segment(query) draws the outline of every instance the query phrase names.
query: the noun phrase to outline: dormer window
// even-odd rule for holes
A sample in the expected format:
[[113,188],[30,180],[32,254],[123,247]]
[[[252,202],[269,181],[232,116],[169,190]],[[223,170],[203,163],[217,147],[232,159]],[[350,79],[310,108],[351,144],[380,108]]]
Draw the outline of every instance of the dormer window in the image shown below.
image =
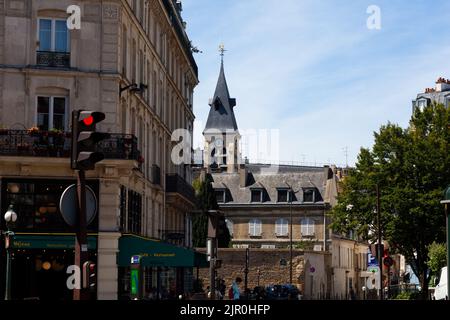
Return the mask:
[[427,100],[425,99],[421,99],[417,101],[417,107],[422,111],[427,105]]
[[215,190],[216,199],[217,203],[225,203],[226,201],[226,190],[222,189],[218,190]]
[[289,190],[287,189],[278,189],[278,200],[276,201],[281,202],[288,202],[288,198]]
[[261,189],[252,189],[251,192],[251,202],[263,202],[263,190]]
[[308,188],[310,189],[304,189],[303,194],[303,202],[312,203],[316,202],[315,201],[315,194],[316,190],[312,188]]

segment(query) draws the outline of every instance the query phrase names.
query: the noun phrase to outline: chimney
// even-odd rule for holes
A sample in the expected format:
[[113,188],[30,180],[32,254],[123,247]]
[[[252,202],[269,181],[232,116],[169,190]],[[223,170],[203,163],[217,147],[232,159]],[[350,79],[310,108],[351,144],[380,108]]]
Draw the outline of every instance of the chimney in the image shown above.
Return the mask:
[[245,164],[241,164],[239,168],[239,178],[240,186],[241,188],[245,188],[247,185],[248,170]]
[[436,82],[436,92],[440,92],[449,91],[450,89],[450,80],[446,79],[442,77],[440,77]]

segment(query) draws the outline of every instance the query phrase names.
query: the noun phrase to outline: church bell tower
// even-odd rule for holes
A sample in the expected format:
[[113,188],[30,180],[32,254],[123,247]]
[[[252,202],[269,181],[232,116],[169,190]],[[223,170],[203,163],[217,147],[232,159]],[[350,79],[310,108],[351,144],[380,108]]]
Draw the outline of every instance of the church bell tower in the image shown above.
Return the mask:
[[240,137],[233,109],[236,105],[236,99],[230,97],[228,88],[225,76],[223,58],[225,50],[223,45],[220,46],[221,58],[221,69],[213,98],[209,100],[210,109],[206,125],[203,134],[205,139],[204,160],[204,166],[210,169],[225,171],[229,173],[236,172],[240,161],[240,156],[239,145]]

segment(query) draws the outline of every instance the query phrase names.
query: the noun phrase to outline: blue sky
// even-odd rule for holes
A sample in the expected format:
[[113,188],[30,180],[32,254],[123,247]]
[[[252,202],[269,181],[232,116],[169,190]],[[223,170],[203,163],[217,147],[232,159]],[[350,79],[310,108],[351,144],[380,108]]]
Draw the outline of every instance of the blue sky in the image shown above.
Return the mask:
[[[183,17],[187,23],[187,31],[191,40],[203,53],[195,54],[199,70],[200,83],[195,90],[194,111],[197,119],[194,136],[194,147],[203,146],[202,132],[209,111],[208,100],[213,95],[220,67],[219,44],[223,42],[227,50],[225,57],[225,70],[230,93],[237,101],[235,112],[240,130],[257,129],[279,129],[280,145],[279,160],[321,164],[328,163],[345,164],[346,158],[343,148],[348,146],[348,164],[353,165],[361,146],[370,147],[373,143],[373,132],[388,121],[407,126],[411,113],[411,101],[427,87],[432,87],[439,76],[450,78],[450,0],[404,0],[369,1],[329,0],[183,0]],[[366,23],[369,15],[366,11],[369,5],[377,5],[381,10],[381,30],[368,30]]]

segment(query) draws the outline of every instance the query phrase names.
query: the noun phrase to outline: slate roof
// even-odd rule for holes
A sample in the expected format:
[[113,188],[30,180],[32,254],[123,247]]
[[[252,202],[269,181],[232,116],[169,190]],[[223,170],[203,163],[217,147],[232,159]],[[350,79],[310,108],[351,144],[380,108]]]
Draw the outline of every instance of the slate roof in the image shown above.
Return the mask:
[[205,131],[209,129],[214,129],[223,131],[231,129],[237,131],[238,128],[234,113],[233,108],[236,104],[236,99],[230,98],[229,92],[225,76],[223,61],[222,60],[220,72],[215,92],[210,104],[210,110],[205,128]]
[[278,204],[278,189],[290,186],[296,192],[302,190],[296,194],[296,201],[293,201],[294,205],[303,203],[303,189],[315,188],[319,193],[321,197],[316,197],[316,204],[325,203],[336,194],[335,190],[329,190],[336,187],[335,183],[331,183],[335,178],[330,168],[324,167],[279,166],[279,172],[265,172],[264,170],[268,166],[251,164],[253,165],[246,165],[248,172],[246,187],[240,187],[240,173],[228,173],[224,172],[220,173],[212,173],[213,182],[213,186],[225,185],[229,191],[230,196],[226,204],[251,204],[251,189],[258,188],[263,186],[267,193],[268,197],[262,204],[270,204],[268,205]]

